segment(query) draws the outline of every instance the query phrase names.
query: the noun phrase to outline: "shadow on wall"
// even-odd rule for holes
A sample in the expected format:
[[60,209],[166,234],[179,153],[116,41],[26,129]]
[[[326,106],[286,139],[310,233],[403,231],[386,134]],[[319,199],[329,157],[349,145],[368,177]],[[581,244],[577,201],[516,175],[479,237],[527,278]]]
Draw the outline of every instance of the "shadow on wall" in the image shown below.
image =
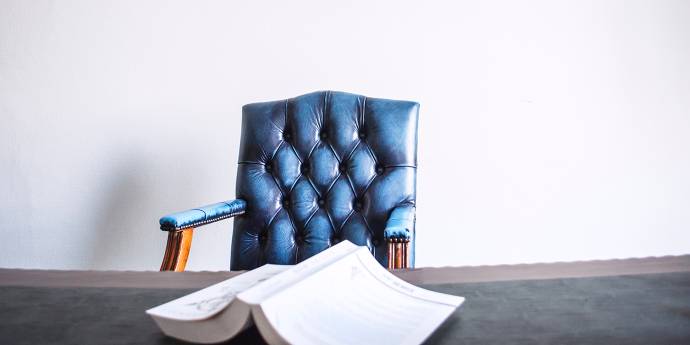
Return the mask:
[[172,174],[164,174],[175,181],[161,181],[157,176],[166,171],[165,167],[152,165],[156,160],[148,160],[144,157],[125,159],[117,166],[106,174],[103,182],[109,184],[102,189],[103,195],[100,207],[96,207],[98,214],[90,228],[94,231],[90,245],[91,259],[89,265],[91,269],[122,269],[155,270],[159,269],[165,245],[166,234],[158,229],[159,210],[166,205],[164,186],[191,180],[192,171],[177,170]]

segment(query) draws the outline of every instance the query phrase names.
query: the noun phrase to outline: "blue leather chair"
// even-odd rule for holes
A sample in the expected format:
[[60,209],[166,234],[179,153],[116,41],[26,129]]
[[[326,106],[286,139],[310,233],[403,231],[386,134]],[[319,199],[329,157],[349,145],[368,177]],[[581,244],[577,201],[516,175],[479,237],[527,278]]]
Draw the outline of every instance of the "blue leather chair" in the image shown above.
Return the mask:
[[381,264],[391,269],[414,267],[418,103],[374,98],[340,92],[320,91],[285,100],[248,104],[243,107],[242,130],[236,186],[236,199],[171,214],[160,219],[161,229],[169,232],[167,247],[161,270],[184,270],[191,243],[193,228],[235,216],[231,255],[231,270],[249,270],[265,264],[296,264],[343,240],[366,246]]

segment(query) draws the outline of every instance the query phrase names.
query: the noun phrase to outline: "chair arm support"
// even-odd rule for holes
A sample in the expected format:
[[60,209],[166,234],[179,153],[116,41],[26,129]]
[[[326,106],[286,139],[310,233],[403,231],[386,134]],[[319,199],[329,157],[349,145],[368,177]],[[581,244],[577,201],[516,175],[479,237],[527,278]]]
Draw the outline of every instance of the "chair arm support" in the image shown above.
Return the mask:
[[246,211],[247,202],[241,199],[221,202],[171,214],[163,217],[159,221],[161,230],[166,231],[177,231],[192,228],[211,223],[238,215],[242,214]]
[[411,237],[410,233],[414,230],[415,214],[415,205],[402,205],[395,208],[387,221],[385,230],[384,231],[384,238],[387,240],[393,239],[402,240],[409,240]]
[[405,204],[397,207],[393,210],[387,221],[384,233],[384,237],[387,243],[388,249],[387,258],[387,268],[391,270],[396,269],[411,268],[411,258],[410,245],[411,235],[414,230],[415,216],[415,206],[410,204]]
[[246,211],[247,204],[245,200],[237,199],[170,214],[160,219],[160,224],[161,230],[168,231],[168,239],[162,264],[160,270],[163,271],[184,271],[190,251],[194,227],[203,225],[242,214]]

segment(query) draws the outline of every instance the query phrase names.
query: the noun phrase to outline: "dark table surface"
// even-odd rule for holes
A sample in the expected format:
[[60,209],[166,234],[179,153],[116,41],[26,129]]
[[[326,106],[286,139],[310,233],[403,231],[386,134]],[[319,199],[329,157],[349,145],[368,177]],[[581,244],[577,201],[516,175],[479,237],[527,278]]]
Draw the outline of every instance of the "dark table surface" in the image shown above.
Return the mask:
[[[432,290],[464,296],[468,300],[426,342],[430,344],[690,344],[690,256],[553,264],[425,269],[395,272],[400,278]],[[12,270],[0,269],[0,344],[183,344],[162,334],[144,310],[237,274],[233,272],[114,272]],[[228,344],[263,344],[255,328],[250,328]]]

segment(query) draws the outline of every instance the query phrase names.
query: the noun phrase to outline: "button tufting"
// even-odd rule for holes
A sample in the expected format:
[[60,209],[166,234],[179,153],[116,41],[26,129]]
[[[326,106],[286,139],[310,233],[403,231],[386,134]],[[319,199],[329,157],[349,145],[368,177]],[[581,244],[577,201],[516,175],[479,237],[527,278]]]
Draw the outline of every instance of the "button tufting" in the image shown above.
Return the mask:
[[[238,210],[237,227],[237,240],[232,243],[234,255],[230,263],[233,269],[248,270],[271,261],[277,263],[296,264],[319,251],[349,240],[368,245],[371,253],[386,266],[388,243],[383,231],[387,221],[395,213],[407,221],[400,226],[413,227],[414,208],[401,206],[401,199],[414,202],[416,169],[405,169],[405,174],[398,174],[399,166],[414,166],[417,142],[415,141],[417,113],[416,105],[335,92],[319,92],[282,101],[248,105],[243,111],[241,140],[244,144],[239,153],[240,167],[238,171],[237,198],[248,200],[244,214]],[[409,253],[413,256],[413,245]]]

